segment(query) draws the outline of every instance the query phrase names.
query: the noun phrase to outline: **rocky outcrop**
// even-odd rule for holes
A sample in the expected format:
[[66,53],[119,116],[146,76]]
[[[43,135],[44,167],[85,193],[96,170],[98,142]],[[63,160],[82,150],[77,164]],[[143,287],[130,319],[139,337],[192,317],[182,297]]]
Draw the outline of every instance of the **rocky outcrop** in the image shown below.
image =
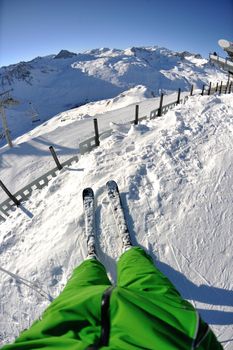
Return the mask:
[[61,50],[54,58],[54,59],[71,58],[75,56],[77,56],[77,54],[75,53],[73,53],[67,50]]

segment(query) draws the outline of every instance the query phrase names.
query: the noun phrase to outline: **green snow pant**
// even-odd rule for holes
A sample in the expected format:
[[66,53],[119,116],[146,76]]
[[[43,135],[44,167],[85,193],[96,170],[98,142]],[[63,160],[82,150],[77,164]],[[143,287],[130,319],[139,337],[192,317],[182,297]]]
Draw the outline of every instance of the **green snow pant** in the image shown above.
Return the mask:
[[197,314],[191,305],[183,299],[171,283],[154,265],[152,260],[141,248],[133,247],[122,255],[118,262],[117,269],[118,274],[117,287],[114,287],[110,298],[109,314],[110,324],[110,331],[108,344],[102,347],[99,343],[101,332],[101,303],[103,294],[111,285],[103,265],[95,259],[86,260],[74,270],[73,274],[63,291],[50,305],[43,314],[42,319],[34,323],[29,330],[23,332],[14,344],[3,347],[4,350],[11,349],[40,349],[49,350],[66,349],[70,350],[99,349],[118,349],[131,350],[135,349],[174,350],[203,349],[214,350],[223,349],[210,329],[205,335],[206,324],[200,320],[199,327],[200,339],[204,335],[204,339],[199,346],[194,347],[194,342],[198,325],[198,319]]

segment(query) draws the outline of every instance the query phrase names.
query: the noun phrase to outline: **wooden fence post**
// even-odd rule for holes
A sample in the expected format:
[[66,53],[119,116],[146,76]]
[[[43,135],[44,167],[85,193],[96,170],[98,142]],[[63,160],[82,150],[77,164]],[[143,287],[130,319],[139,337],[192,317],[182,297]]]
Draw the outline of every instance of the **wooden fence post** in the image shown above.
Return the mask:
[[15,204],[17,207],[20,206],[20,201],[13,195],[11,193],[6,187],[0,179],[0,185],[1,187],[9,197]]
[[203,85],[201,95],[203,96],[204,95],[205,85]]
[[211,87],[212,83],[210,82],[208,91],[208,95],[212,94],[211,93]]
[[158,116],[162,116],[162,112],[163,102],[163,98],[164,94],[162,92],[160,98],[160,103],[158,112]]
[[100,144],[99,137],[98,122],[96,118],[93,119],[94,123],[95,138],[95,142],[96,146],[99,146]]
[[193,92],[194,86],[192,83],[190,94],[190,96],[193,96]]
[[222,80],[221,82],[219,91],[219,95],[221,95],[222,91]]
[[181,90],[179,87],[178,91],[177,104],[180,104],[180,100]]
[[137,125],[138,125],[139,111],[139,105],[136,105],[135,108],[135,117],[134,124]]
[[218,90],[218,81],[216,87],[215,91],[217,94]]
[[232,82],[230,82],[229,87],[228,93],[230,94],[232,89]]
[[63,168],[59,161],[55,151],[52,145],[51,147],[50,145],[49,149],[57,166],[58,170],[61,170]]
[[229,80],[228,79],[225,90],[225,94],[227,94],[227,92],[229,84]]

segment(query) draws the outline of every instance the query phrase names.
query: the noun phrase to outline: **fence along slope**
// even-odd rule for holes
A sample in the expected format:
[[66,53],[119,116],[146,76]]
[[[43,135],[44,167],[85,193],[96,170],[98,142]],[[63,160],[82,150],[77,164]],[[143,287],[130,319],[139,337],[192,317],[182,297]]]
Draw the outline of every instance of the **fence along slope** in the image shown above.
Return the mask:
[[[58,168],[56,167],[32,182],[14,194],[15,197],[20,201],[27,200],[35,189],[41,189],[49,184],[47,183],[59,174]],[[95,136],[92,137],[84,141],[79,144],[79,150],[81,155],[82,155],[91,151],[95,148],[99,146],[99,141],[100,137],[107,137],[111,135],[112,129],[99,133],[97,119],[95,119],[94,122]],[[151,111],[150,114],[149,119],[154,119],[167,113],[170,109],[174,108],[177,104],[186,102],[189,96],[188,95],[181,99],[180,100],[180,95],[181,91],[179,88],[178,92],[178,96],[177,100],[169,104],[163,105],[163,94],[161,95],[160,100],[160,104],[159,108]],[[232,93],[232,82],[228,81],[226,85],[220,84],[217,84],[215,88],[210,82],[210,84],[207,91],[204,86],[201,95],[208,95],[216,93]],[[0,210],[4,215],[0,215],[0,222],[5,221],[9,214],[8,214],[12,209],[15,205],[12,200],[9,198],[0,204]],[[138,109],[136,106],[136,114],[135,119],[129,122],[136,125],[135,121],[137,117],[137,122],[147,119],[148,116],[138,117]],[[60,165],[63,166],[70,165],[74,162],[78,162],[78,156],[75,156]],[[190,96],[193,96],[193,86],[191,86]]]
[[[47,186],[50,180],[55,177],[59,174],[59,168],[55,167],[26,186],[15,193],[14,196],[15,197],[21,202],[22,201],[28,200],[32,193],[34,189],[41,189],[46,186]],[[0,210],[4,215],[5,216],[0,215],[0,221],[5,221],[5,217],[4,216],[8,217],[9,215],[8,213],[15,207],[15,203],[9,198],[0,204]],[[73,162],[78,162],[78,156],[73,156],[73,157],[62,163],[61,162],[62,167],[66,166],[70,166]]]
[[[183,99],[180,99],[180,88],[178,92],[178,97],[176,101],[163,105],[163,94],[161,95],[160,102],[160,106],[154,110],[153,109],[150,113],[149,119],[154,119],[161,116],[166,114],[170,110],[176,106],[181,103],[185,103],[190,96],[193,96],[193,85],[191,88],[190,95],[185,96]],[[107,137],[111,135],[112,129],[109,129],[97,135],[93,136],[82,142],[79,145],[80,154],[83,155],[90,152],[95,148],[99,146],[99,138],[103,137]],[[223,92],[227,93],[227,88],[229,93],[232,91],[232,84],[222,85],[222,81],[220,86],[219,84],[215,87],[210,83],[206,90],[204,85],[203,93],[199,95],[210,95],[218,92],[223,94]],[[138,111],[136,107],[135,120],[128,121],[132,124],[135,124],[136,117],[138,121],[142,121],[147,119],[148,116],[138,117]]]

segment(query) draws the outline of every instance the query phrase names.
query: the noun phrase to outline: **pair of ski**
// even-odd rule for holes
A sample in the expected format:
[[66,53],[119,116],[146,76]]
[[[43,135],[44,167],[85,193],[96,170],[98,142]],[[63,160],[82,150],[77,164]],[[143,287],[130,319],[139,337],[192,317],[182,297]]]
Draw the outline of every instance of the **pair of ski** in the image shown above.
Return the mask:
[[[121,199],[117,183],[113,180],[109,180],[106,184],[107,193],[115,221],[117,227],[122,241],[123,249],[126,250],[132,246],[130,236],[125,217]],[[83,191],[83,202],[85,222],[85,230],[87,241],[87,245],[88,257],[97,258],[96,247],[96,243],[95,220],[95,204],[94,193],[92,188],[85,188]]]

